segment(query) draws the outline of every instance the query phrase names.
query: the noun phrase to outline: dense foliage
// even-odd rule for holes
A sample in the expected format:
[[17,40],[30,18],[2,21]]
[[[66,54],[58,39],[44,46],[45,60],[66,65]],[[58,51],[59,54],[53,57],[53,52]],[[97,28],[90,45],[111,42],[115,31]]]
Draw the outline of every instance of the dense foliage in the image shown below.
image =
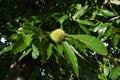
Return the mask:
[[27,80],[85,80],[115,80],[120,78],[120,49],[120,27],[119,29],[120,21],[120,17],[119,4],[113,4],[110,2],[111,0],[71,0],[13,0],[0,0],[0,58],[0,80],[16,80],[19,78]]

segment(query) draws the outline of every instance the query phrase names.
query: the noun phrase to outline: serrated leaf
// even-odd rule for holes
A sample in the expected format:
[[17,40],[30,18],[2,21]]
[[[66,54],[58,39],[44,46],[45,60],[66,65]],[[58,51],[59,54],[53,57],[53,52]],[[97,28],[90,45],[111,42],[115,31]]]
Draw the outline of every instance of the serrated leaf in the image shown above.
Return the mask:
[[115,67],[117,68],[112,69],[112,71],[110,73],[109,78],[113,80],[117,80],[120,75],[120,66]]
[[32,49],[33,49],[32,53],[32,57],[33,59],[37,59],[39,55],[39,51],[37,47],[33,44],[32,45]]
[[12,50],[13,46],[14,45],[10,45],[4,48],[4,49],[0,51],[0,55],[2,55],[2,54],[11,50]]
[[50,43],[47,49],[47,61],[49,59],[52,53],[52,47],[54,46]]
[[70,37],[71,37],[78,40],[84,44],[85,46],[86,44],[86,48],[87,47],[94,51],[95,52],[96,52],[101,55],[107,55],[107,50],[103,43],[98,39],[92,36],[86,35],[70,35]]
[[64,50],[65,54],[67,57],[72,66],[73,69],[76,76],[78,77],[79,73],[78,65],[77,58],[73,50],[69,44],[68,45],[68,41],[67,43],[66,41],[62,43],[63,45]]
[[29,49],[25,52],[22,52],[24,53],[20,56],[19,61],[29,54],[32,50],[31,48]]

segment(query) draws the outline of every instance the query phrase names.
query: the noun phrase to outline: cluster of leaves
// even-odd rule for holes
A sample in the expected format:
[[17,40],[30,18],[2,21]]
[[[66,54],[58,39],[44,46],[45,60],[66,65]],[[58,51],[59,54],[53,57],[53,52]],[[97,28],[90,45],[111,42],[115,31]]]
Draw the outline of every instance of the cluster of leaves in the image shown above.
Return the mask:
[[[119,47],[120,32],[119,28],[120,20],[118,13],[111,4],[104,4],[104,1],[93,0],[93,1],[89,0],[85,1],[86,0],[77,1],[71,0],[68,2],[67,0],[61,1],[63,0],[55,0],[51,1],[47,0],[40,0],[42,1],[36,0],[26,0],[25,4],[23,0],[19,1],[16,0],[12,2],[13,1],[3,0],[5,1],[1,1],[2,7],[0,8],[0,12],[4,12],[5,13],[1,13],[0,19],[2,20],[0,24],[1,25],[0,30],[0,36],[4,35],[6,40],[6,45],[1,48],[0,55],[1,56],[5,57],[7,53],[13,54],[15,55],[19,55],[18,59],[16,60],[20,61],[30,55],[34,60],[38,59],[40,60],[39,64],[44,66],[43,67],[42,69],[41,66],[37,67],[33,72],[30,78],[34,80],[35,75],[36,76],[41,76],[39,75],[35,74],[41,72],[42,78],[46,79],[52,79],[50,80],[57,79],[67,79],[65,80],[77,78],[84,80],[88,79],[91,80],[98,80],[96,79],[106,80],[110,79],[114,80],[119,78],[119,73],[120,68],[119,63],[120,62],[119,58],[120,46]],[[57,28],[61,28],[62,29],[68,34],[68,39],[67,37],[64,41],[60,43],[56,43],[50,39],[50,34],[52,30],[57,29]],[[56,65],[55,69],[59,69],[54,72],[54,67],[55,66],[51,67],[50,68],[50,65]],[[5,7],[5,4],[7,4],[7,7]],[[47,74],[42,74],[44,72]],[[14,13],[14,11],[16,12],[18,13]],[[10,4],[12,3],[13,5]]]

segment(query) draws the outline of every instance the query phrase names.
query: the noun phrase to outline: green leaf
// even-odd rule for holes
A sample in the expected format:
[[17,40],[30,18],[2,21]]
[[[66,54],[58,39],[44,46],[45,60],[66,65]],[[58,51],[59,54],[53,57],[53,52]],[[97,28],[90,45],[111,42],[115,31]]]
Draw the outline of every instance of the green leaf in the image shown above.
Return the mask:
[[88,6],[89,5],[85,6],[77,10],[73,16],[74,21],[76,18],[80,18],[82,16],[87,12]]
[[112,16],[111,17],[116,15],[112,12],[108,10],[100,10],[102,11],[104,15],[108,16]]
[[14,43],[13,48],[13,53],[15,54],[19,52],[21,52],[26,48],[29,46],[24,42],[22,38],[20,39],[19,39]]
[[101,9],[99,14],[98,15],[106,17],[112,17],[116,15],[112,12],[108,10]]
[[75,45],[75,47],[79,49],[81,51],[79,52],[83,52],[87,57],[89,55],[85,52],[87,52],[86,48],[84,44],[79,44],[79,42],[75,40],[69,40],[73,42],[70,42]]
[[49,59],[52,53],[52,47],[54,46],[50,43],[47,49],[47,61]]
[[74,52],[71,47],[68,43],[68,41],[67,43],[66,41],[62,43],[63,45],[64,50],[65,54],[70,62],[74,71],[74,72],[78,78],[79,72],[78,65],[77,58]]
[[47,51],[48,48],[50,43],[48,42],[49,41],[44,39],[40,44],[39,46],[40,54],[42,58],[42,63],[45,63],[46,62],[48,58]]
[[117,26],[118,25],[120,24],[120,19],[117,19],[116,22]]
[[94,11],[93,10],[92,16],[92,20],[94,20],[98,13],[98,10]]
[[62,17],[58,18],[57,17],[57,21],[61,22],[60,23],[60,28],[63,29],[63,27],[62,23],[67,19],[68,19],[69,16],[66,14],[65,13]]
[[100,73],[102,74],[98,74],[98,80],[108,80],[107,77],[107,75],[106,77],[104,73]]
[[86,35],[70,35],[70,37],[73,37],[71,38],[76,39],[83,43],[85,46],[86,44],[86,48],[87,47],[101,55],[107,55],[107,50],[103,43],[98,39],[92,36]]
[[32,45],[32,49],[33,49],[32,53],[32,57],[33,59],[37,59],[39,55],[39,51],[37,47],[33,44]]
[[18,34],[12,34],[11,37],[12,40],[16,40],[18,38]]
[[95,32],[97,32],[98,30],[99,37],[103,36],[105,33],[107,29],[110,24],[111,23],[103,23],[105,24],[101,23],[100,24],[92,30]]
[[2,55],[2,54],[11,50],[12,50],[13,46],[14,45],[11,45],[4,48],[4,49],[0,51],[0,55]]
[[91,34],[90,33],[86,27],[80,24],[79,23],[79,27],[87,34]]
[[61,25],[64,21],[64,19],[65,21],[68,17],[67,13],[66,15],[65,13],[62,17],[58,18],[58,20],[60,23]]
[[108,29],[104,35],[104,38],[105,40],[113,34],[114,34],[114,31],[111,27],[109,30]]
[[61,56],[63,52],[63,46],[58,44],[57,43],[57,47],[55,47],[56,50]]
[[29,49],[25,52],[22,52],[24,53],[20,56],[19,61],[29,54],[32,50],[31,48]]
[[32,39],[33,34],[27,34],[23,36],[23,39],[25,43],[29,46],[31,44],[33,37]]
[[105,65],[103,66],[104,68],[104,75],[107,76],[108,76],[109,72],[109,67]]
[[120,35],[116,34],[113,38],[113,46],[115,47],[118,43],[120,39]]
[[83,7],[82,6],[81,4],[77,4],[75,3],[70,6],[70,11],[71,13],[75,11],[75,10],[79,10]]
[[71,47],[74,52],[75,54],[76,52],[76,56],[77,55],[81,58],[87,62],[87,60],[83,57],[85,56],[82,56],[71,44]]
[[112,71],[110,73],[109,78],[113,80],[117,80],[120,75],[120,66],[115,67],[117,68],[112,69]]
[[79,23],[85,25],[91,26],[95,26],[96,25],[92,22],[88,20],[78,20]]

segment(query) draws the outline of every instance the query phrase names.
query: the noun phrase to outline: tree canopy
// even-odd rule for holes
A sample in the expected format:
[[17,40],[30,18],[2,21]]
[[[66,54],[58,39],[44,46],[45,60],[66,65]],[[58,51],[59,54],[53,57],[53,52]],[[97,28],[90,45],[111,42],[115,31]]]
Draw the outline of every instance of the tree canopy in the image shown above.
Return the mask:
[[114,0],[57,0],[0,0],[0,79],[11,80],[16,80],[19,78],[22,80],[115,80],[120,79],[120,44],[119,46],[120,40],[120,10],[119,12],[120,5],[120,1]]

